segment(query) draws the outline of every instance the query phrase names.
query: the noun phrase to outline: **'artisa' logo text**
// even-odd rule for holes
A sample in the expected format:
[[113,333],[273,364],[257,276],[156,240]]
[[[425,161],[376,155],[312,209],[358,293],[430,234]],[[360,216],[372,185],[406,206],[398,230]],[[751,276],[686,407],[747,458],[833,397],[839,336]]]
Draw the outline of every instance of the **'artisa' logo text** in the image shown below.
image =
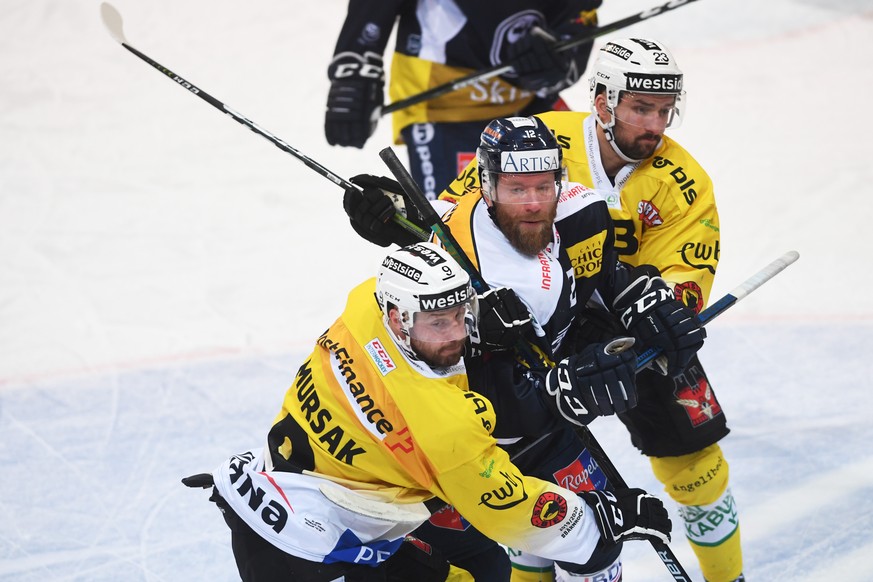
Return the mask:
[[531,173],[554,171],[560,169],[558,154],[557,149],[551,149],[532,152],[501,152],[501,171],[508,173]]

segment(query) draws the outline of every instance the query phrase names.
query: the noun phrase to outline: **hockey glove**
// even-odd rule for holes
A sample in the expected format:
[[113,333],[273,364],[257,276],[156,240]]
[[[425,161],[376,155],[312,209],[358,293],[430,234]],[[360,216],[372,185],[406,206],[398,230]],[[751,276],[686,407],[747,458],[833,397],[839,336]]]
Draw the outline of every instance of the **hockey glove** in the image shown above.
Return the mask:
[[369,52],[362,56],[348,51],[335,56],[329,67],[328,74],[331,84],[328,95],[325,122],[325,135],[329,144],[362,148],[369,137],[375,130],[378,120],[378,112],[383,100],[384,74],[381,57]]
[[704,343],[706,332],[692,310],[676,299],[674,293],[659,275],[658,270],[648,264],[635,268],[631,273],[631,284],[614,299],[613,306],[622,323],[644,348],[662,348],[663,356],[656,359],[654,363],[657,370],[662,374],[673,376],[681,372]]
[[569,73],[571,62],[570,55],[565,51],[559,52],[554,49],[557,41],[553,33],[535,26],[529,33],[510,45],[507,51],[507,62],[512,65],[517,76],[515,84],[526,90],[535,91],[556,85],[565,79]]
[[389,178],[363,174],[352,177],[349,181],[362,189],[352,188],[346,189],[343,200],[343,206],[353,228],[362,238],[379,246],[386,247],[393,243],[403,246],[420,241],[417,237],[393,221],[392,216],[396,213],[400,213],[411,221],[428,230],[414,206],[407,203],[400,184]]
[[637,488],[626,488],[613,491],[592,490],[580,493],[580,497],[593,509],[598,529],[605,544],[610,545],[632,540],[640,540],[669,543],[672,525],[668,513],[661,500]]
[[533,333],[533,326],[531,316],[526,307],[511,288],[501,287],[496,289],[490,289],[483,294],[478,296],[479,312],[478,330],[479,344],[485,350],[494,351],[510,349],[526,337],[529,333]]
[[[554,29],[547,30],[540,28],[523,37],[516,43],[508,46],[505,62],[513,65],[519,78],[515,84],[525,89],[536,91],[539,97],[555,96],[559,92],[577,82],[587,67],[593,45],[593,39],[562,51],[556,51],[555,41],[564,41],[583,37],[596,31],[598,22],[596,9],[601,5],[600,0],[586,1],[587,7],[572,20],[556,24]],[[552,107],[540,108],[536,100],[525,109],[526,114],[533,114],[552,109]]]
[[562,360],[547,375],[546,382],[547,402],[554,402],[557,414],[575,425],[585,426],[597,416],[605,416],[625,412],[637,405],[637,395],[635,381],[636,354],[630,348],[634,343],[633,338],[618,338],[608,343],[588,346],[583,351]]

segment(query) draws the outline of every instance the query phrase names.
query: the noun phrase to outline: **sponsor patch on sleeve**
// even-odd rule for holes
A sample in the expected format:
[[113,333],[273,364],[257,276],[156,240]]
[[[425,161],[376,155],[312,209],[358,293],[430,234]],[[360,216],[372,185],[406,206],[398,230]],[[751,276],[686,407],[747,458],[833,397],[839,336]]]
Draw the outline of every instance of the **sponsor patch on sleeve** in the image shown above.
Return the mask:
[[637,210],[640,221],[648,227],[656,227],[664,223],[659,210],[655,204],[648,200],[641,200],[638,204]]
[[698,315],[703,307],[703,293],[699,285],[693,281],[686,281],[686,282],[675,284],[674,288],[675,298],[691,309]]
[[539,496],[536,502],[532,513],[531,522],[532,525],[539,528],[546,528],[551,527],[560,522],[566,517],[568,508],[567,501],[559,494],[555,492],[545,492]]
[[365,345],[365,349],[383,376],[396,369],[396,366],[388,353],[383,346],[378,338],[375,338]]

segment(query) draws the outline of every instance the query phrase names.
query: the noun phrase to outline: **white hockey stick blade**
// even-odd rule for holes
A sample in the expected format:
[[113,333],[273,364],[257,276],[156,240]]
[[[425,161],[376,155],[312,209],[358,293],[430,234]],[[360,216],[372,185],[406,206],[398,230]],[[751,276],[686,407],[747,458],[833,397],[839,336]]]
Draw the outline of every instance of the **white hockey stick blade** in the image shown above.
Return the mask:
[[701,323],[706,324],[729,308],[734,304],[748,295],[753,291],[782,271],[788,266],[798,260],[800,254],[796,251],[789,251],[784,254],[753,275],[730,292],[702,311],[698,316]]
[[119,44],[127,44],[123,31],[123,21],[121,15],[117,9],[107,2],[103,2],[100,7],[101,15],[103,22],[110,34]]
[[404,524],[416,527],[422,523],[430,517],[430,513],[423,503],[401,504],[384,502],[367,497],[364,493],[357,493],[336,485],[328,484],[319,485],[320,491],[327,499],[336,505],[357,514],[398,524]]
[[[697,317],[702,325],[706,325],[733,305],[779,273],[787,267],[799,259],[799,253],[795,251],[788,251],[749,278],[730,292],[699,313]],[[649,348],[637,357],[636,366],[638,370],[644,368],[662,353],[660,348]]]
[[748,279],[736,288],[730,294],[739,299],[743,298],[790,265],[799,260],[799,253],[796,251],[788,251],[780,257],[772,262],[760,271]]

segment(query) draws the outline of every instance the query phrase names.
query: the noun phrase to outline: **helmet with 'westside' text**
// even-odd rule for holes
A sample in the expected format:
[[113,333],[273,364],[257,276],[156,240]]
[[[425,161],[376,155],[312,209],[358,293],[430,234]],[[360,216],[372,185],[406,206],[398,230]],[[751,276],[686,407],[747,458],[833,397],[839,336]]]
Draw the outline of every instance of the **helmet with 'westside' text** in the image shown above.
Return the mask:
[[[657,123],[664,129],[679,126],[685,106],[685,92],[682,87],[684,77],[671,52],[661,43],[655,40],[638,38],[624,38],[607,42],[597,53],[597,57],[591,67],[592,73],[589,85],[589,97],[591,101],[591,110],[615,152],[627,162],[640,162],[636,158],[627,154],[616,144],[615,127],[617,119],[633,125],[645,123]],[[625,108],[620,119],[617,109],[622,99],[634,99],[634,106]],[[597,108],[597,97],[602,94],[606,97],[605,113]],[[644,121],[638,117],[634,122],[630,121],[634,110],[649,121]],[[672,100],[654,99],[650,96],[672,97]]]
[[478,313],[476,296],[471,285],[470,277],[447,251],[434,243],[421,242],[395,250],[384,259],[377,275],[376,288],[376,298],[385,318],[390,318],[389,312],[396,307],[404,337],[396,338],[411,351],[410,338],[416,338],[415,322],[417,314],[424,312],[435,312],[459,308],[463,308],[462,316],[465,324],[459,337],[442,337],[439,341],[451,341],[469,335],[475,325]]
[[[592,66],[592,75],[590,79],[589,93],[592,112],[596,111],[595,102],[596,96],[605,90],[608,108],[612,114],[619,103],[623,92],[668,95],[675,95],[674,110],[668,127],[677,126],[681,116],[681,103],[684,95],[683,86],[683,75],[670,51],[659,41],[648,39],[627,38],[609,41],[599,50]],[[615,120],[613,115],[612,121],[605,124],[601,121],[603,127],[613,127]]]

